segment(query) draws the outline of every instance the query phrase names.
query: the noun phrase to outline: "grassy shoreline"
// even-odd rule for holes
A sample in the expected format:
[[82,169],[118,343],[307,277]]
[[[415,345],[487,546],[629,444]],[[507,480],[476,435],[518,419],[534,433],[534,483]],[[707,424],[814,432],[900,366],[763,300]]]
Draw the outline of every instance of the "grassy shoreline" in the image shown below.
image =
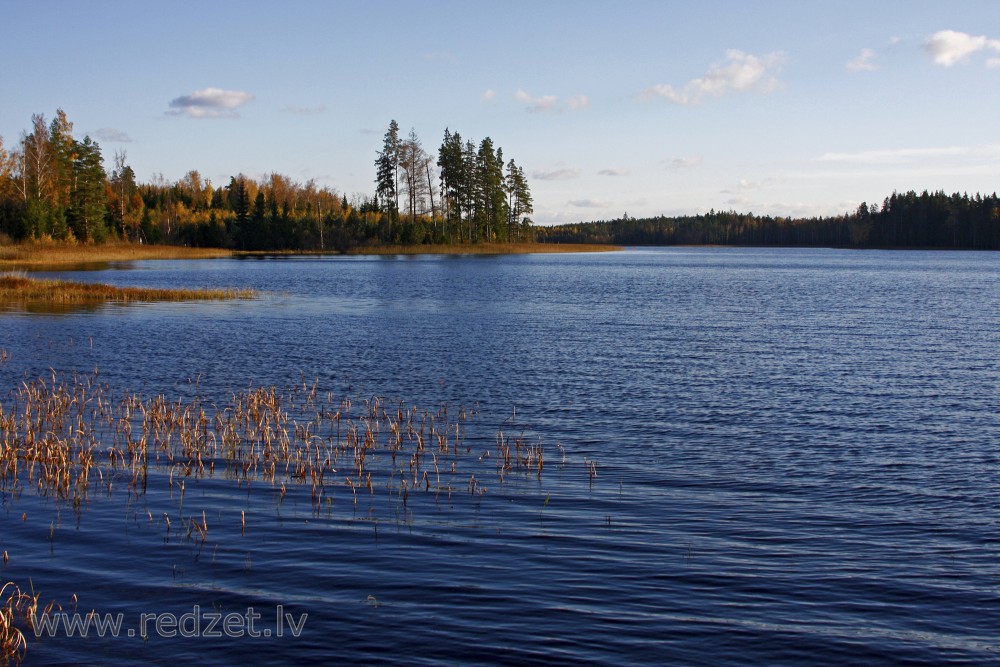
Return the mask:
[[432,254],[469,255],[536,254],[578,252],[600,252],[621,250],[619,246],[593,244],[519,243],[491,243],[454,245],[366,246],[353,248],[344,253],[336,251],[236,251],[218,248],[198,248],[163,245],[141,245],[126,243],[114,243],[102,245],[54,244],[29,244],[0,245],[0,271],[60,269],[65,267],[114,262],[165,259],[205,259],[241,256],[294,255],[417,255]]
[[254,290],[244,289],[177,289],[118,287],[100,283],[87,283],[33,278],[16,274],[0,275],[0,304],[36,304],[41,303],[65,305],[110,302],[139,302],[247,299],[256,297]]
[[102,245],[51,244],[17,244],[0,246],[0,270],[38,270],[44,268],[122,261],[131,261],[157,259],[200,259],[226,257],[232,256],[232,251],[223,249],[144,245],[125,243],[113,243]]

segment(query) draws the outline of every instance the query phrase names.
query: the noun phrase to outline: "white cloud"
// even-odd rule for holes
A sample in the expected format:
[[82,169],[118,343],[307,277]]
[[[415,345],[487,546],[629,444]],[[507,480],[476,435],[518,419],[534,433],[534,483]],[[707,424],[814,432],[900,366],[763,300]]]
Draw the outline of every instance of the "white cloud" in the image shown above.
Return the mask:
[[973,150],[968,147],[956,147],[911,148],[907,149],[873,150],[847,153],[828,152],[822,155],[817,159],[821,162],[846,162],[864,164],[887,164],[967,155]]
[[114,128],[104,127],[93,132],[94,137],[101,141],[115,143],[129,143],[133,141],[129,135],[125,132]]
[[781,179],[774,177],[767,177],[757,180],[741,179],[736,186],[723,189],[720,192],[724,194],[738,194],[749,191],[755,191],[768,189],[782,182]]
[[991,58],[987,60],[986,65],[989,68],[1000,68],[1000,58]]
[[523,90],[519,89],[514,95],[514,99],[528,105],[528,110],[533,112],[540,111],[550,111],[554,109],[558,101],[557,96],[548,95],[535,98]]
[[515,100],[526,105],[529,112],[561,112],[567,107],[572,111],[579,111],[588,109],[591,105],[588,96],[580,94],[569,97],[565,100],[565,104],[561,109],[558,96],[548,95],[537,97],[533,96],[520,88],[513,96]]
[[631,171],[626,168],[607,168],[597,171],[598,175],[609,176],[622,176],[629,175]]
[[483,94],[480,101],[487,102],[491,102],[495,100],[497,94],[495,90],[491,89],[487,89]]
[[703,161],[702,155],[694,155],[692,156],[677,157],[670,160],[669,167],[673,169],[684,169],[693,168],[701,165]]
[[781,88],[781,83],[775,76],[776,71],[784,61],[784,56],[780,51],[761,56],[757,56],[733,49],[726,52],[727,62],[713,64],[705,75],[688,81],[680,90],[668,84],[657,84],[641,91],[640,98],[647,101],[659,96],[673,103],[683,105],[695,105],[700,103],[707,97],[718,97],[735,92],[752,92],[769,93]]
[[603,200],[588,198],[583,199],[572,200],[568,202],[571,206],[579,208],[604,208],[609,204]]
[[579,170],[575,169],[564,168],[546,172],[541,172],[537,171],[532,174],[533,178],[540,180],[571,180],[579,177],[580,173]]
[[877,55],[873,49],[867,48],[863,48],[858,56],[851,60],[847,64],[847,69],[854,71],[873,71],[879,68],[874,61]]
[[242,91],[231,91],[210,87],[193,93],[176,98],[169,103],[170,110],[165,113],[172,115],[186,115],[192,118],[235,118],[239,117],[236,109],[254,100],[254,96],[250,93]]
[[937,65],[948,67],[966,59],[971,54],[988,49],[1000,52],[1000,40],[989,39],[985,36],[974,36],[961,32],[949,30],[945,30],[935,33],[925,44],[925,49]]

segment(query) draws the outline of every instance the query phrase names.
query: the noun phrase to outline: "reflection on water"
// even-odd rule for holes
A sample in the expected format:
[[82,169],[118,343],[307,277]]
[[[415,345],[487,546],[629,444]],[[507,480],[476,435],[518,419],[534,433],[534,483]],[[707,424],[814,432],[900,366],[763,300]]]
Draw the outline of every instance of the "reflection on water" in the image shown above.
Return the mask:
[[[19,303],[15,302],[0,303],[0,313],[18,314],[18,313],[58,315],[63,314],[95,312],[110,304],[99,302],[85,302],[61,303],[48,301],[34,302],[29,302]],[[120,303],[114,305],[129,305],[126,303]]]
[[[217,475],[179,475],[169,455],[150,461],[147,493],[136,496],[116,473],[77,508],[37,492],[37,484],[2,491],[0,545],[11,557],[0,578],[32,583],[46,598],[124,617],[129,629],[141,613],[186,614],[196,607],[230,613],[262,610],[276,631],[275,610],[309,614],[300,637],[43,639],[28,646],[36,664],[166,662],[284,662],[721,664],[990,662],[998,653],[998,483],[996,387],[1000,365],[1000,260],[988,253],[727,249],[671,249],[601,254],[498,257],[312,258],[137,262],[129,269],[57,275],[124,285],[194,287],[245,285],[266,293],[257,301],[137,305],[42,317],[21,311],[0,313],[4,410],[10,414],[23,380],[91,375],[119,400],[128,388],[149,399],[162,394],[165,409],[201,400],[215,441],[235,396],[272,385],[363,403],[377,397],[401,409],[478,404],[466,437],[468,467],[454,477],[451,496],[409,492],[406,512],[394,512],[399,496],[349,485],[350,457],[330,465],[330,495],[318,505],[292,463],[282,478],[227,480],[217,459]],[[544,443],[545,473],[501,482],[473,470],[495,470],[502,440],[522,432]],[[379,465],[399,470],[385,485],[434,479],[433,458],[418,462],[379,451]],[[305,433],[321,452],[331,430]],[[329,425],[330,406],[307,417]],[[383,421],[376,436],[382,441],[393,433]]]

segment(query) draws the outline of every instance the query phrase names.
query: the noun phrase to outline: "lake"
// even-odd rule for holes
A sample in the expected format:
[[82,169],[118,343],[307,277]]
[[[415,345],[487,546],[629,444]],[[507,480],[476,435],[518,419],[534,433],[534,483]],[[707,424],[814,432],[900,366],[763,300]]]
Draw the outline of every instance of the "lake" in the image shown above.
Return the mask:
[[[202,664],[332,662],[347,664],[996,664],[1000,660],[1000,256],[994,253],[702,248],[666,248],[605,253],[505,256],[321,257],[144,262],[55,275],[125,285],[256,288],[262,297],[249,301],[115,305],[56,313],[0,312],[1,402],[9,412],[23,381],[99,384],[115,399],[128,391],[218,413],[256,388],[276,387],[297,424],[321,412],[302,397],[312,392],[363,429],[378,409],[385,417],[378,438],[405,412],[458,433],[434,474],[426,457],[411,482],[385,449],[373,455],[374,488],[348,481],[352,465],[342,458],[317,487],[286,471],[269,480],[229,473],[222,457],[190,476],[164,457],[150,460],[144,493],[108,471],[76,506],[27,484],[0,490],[0,548],[10,555],[0,575],[72,611],[122,616],[120,635],[29,638],[27,664]],[[544,462],[499,474],[499,451],[514,436],[544,451]],[[333,420],[317,425],[315,442],[334,443]]]

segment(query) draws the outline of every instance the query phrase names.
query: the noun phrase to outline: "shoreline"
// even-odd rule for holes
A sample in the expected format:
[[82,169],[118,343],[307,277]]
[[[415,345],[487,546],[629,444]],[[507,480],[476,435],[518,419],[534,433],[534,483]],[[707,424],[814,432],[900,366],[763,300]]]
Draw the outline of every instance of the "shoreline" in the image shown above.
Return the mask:
[[102,245],[50,244],[19,244],[0,246],[0,271],[26,270],[31,271],[64,270],[69,267],[128,261],[167,259],[209,259],[239,257],[278,256],[430,255],[476,255],[543,254],[575,252],[605,252],[622,250],[621,246],[597,244],[517,243],[504,244],[494,243],[459,245],[369,246],[353,248],[347,251],[310,251],[298,250],[242,251],[219,248],[201,248],[165,245],[139,245],[127,243],[114,243]]
[[126,303],[131,302],[190,301],[247,299],[256,298],[257,292],[247,289],[181,289],[159,288],[118,287],[101,283],[90,283],[32,278],[14,273],[0,275],[0,306],[7,305],[51,304],[62,305],[114,302]]

